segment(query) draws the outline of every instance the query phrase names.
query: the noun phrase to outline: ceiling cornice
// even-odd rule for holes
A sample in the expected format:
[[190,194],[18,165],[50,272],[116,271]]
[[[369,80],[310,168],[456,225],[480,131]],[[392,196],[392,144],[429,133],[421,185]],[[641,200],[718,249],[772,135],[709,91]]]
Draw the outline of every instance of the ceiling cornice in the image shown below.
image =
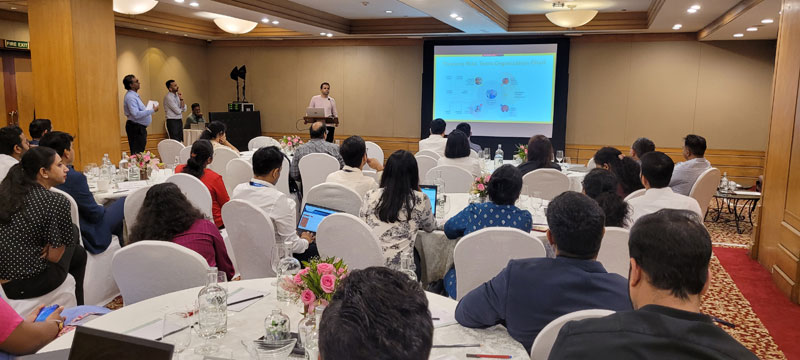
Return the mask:
[[[648,12],[609,12],[605,13],[599,13],[589,23],[573,30],[582,31],[601,31],[624,30],[640,30],[648,28]],[[565,28],[557,26],[548,20],[544,14],[532,14],[528,15],[510,15],[509,32],[565,31]]]
[[509,31],[509,14],[499,5],[492,0],[463,0],[461,1],[473,8],[482,14],[505,30]]
[[752,8],[764,1],[762,0],[742,0],[698,32],[697,35],[697,40],[702,40],[709,36]]

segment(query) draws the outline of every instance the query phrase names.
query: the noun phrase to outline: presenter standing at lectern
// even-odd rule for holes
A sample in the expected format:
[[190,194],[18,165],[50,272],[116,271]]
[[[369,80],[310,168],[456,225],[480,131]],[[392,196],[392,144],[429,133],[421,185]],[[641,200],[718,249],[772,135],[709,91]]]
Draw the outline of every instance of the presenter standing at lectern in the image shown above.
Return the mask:
[[[324,109],[324,115],[327,117],[338,117],[335,100],[329,96],[330,88],[330,84],[324,81],[320,86],[320,95],[316,95],[312,97],[309,104],[308,108],[320,108]],[[327,126],[327,133],[326,142],[334,142],[334,135],[335,127],[331,126]]]

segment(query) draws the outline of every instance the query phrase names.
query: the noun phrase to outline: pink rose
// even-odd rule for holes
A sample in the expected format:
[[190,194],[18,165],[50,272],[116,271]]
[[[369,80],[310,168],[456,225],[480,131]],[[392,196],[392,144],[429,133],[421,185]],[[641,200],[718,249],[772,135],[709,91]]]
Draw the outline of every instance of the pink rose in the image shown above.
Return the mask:
[[301,296],[301,300],[305,305],[309,305],[313,304],[316,299],[316,297],[312,291],[307,289],[302,291]]
[[476,182],[480,182],[481,181],[481,177],[476,177],[475,180]]
[[318,264],[317,265],[317,272],[321,274],[332,274],[335,269],[335,268],[332,264],[326,263],[320,263]]
[[487,184],[490,180],[490,176],[492,175],[486,175],[484,179],[486,183],[487,181]]
[[336,279],[335,275],[330,274],[326,274],[321,277],[320,281],[320,285],[322,289],[325,293],[332,293],[334,290]]
[[346,271],[346,267],[342,266],[344,267],[339,268],[338,271],[337,271],[339,275],[340,275],[344,274],[347,270]]
[[303,275],[305,275],[309,273],[309,268],[305,268],[301,270],[298,274],[302,276]]
[[303,283],[302,275],[301,273],[297,273],[294,277],[294,283],[298,285],[302,285]]
[[148,155],[144,155],[144,157],[143,158],[145,162],[149,161],[150,160],[150,156]]
[[483,184],[479,184],[478,183],[477,188],[479,191],[483,191],[485,190],[485,186]]

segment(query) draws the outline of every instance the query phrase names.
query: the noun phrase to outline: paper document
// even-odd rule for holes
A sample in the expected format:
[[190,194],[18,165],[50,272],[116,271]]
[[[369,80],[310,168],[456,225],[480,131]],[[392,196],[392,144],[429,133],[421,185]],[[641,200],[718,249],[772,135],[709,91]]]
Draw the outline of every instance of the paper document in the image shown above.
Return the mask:
[[[258,291],[246,288],[240,288],[233,290],[228,296],[228,304],[232,304],[226,308],[230,311],[238,312],[243,310],[258,301],[262,299],[269,294],[269,291],[265,292]],[[251,299],[253,300],[242,301],[247,299]]]
[[734,193],[737,195],[756,196],[760,196],[761,194],[760,192],[754,191],[735,191]]
[[454,324],[457,324],[457,321],[455,319],[454,309],[445,309],[447,310],[439,309],[432,309],[431,314],[433,321],[434,327],[437,328]]
[[149,110],[154,110],[154,106],[158,106],[159,104],[157,101],[149,100],[146,106],[146,109]]
[[121,182],[117,183],[119,190],[133,190],[147,186],[147,181],[143,180],[139,180],[141,181],[129,181]]
[[[125,332],[125,334],[132,336],[146,339],[151,340],[155,340],[161,337],[163,333],[163,318],[159,318],[132,329]],[[174,327],[173,331],[181,327],[178,325],[169,325],[168,328]]]

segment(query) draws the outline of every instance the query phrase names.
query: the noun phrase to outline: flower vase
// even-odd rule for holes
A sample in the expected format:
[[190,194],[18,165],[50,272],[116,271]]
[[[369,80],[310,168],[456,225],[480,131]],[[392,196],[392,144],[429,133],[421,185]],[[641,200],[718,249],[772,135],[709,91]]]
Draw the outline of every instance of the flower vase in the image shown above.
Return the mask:
[[151,170],[149,167],[145,166],[145,167],[140,168],[140,180],[148,180],[151,172]]
[[486,203],[487,201],[488,196],[484,195],[483,196],[479,196],[478,201],[478,203]]

